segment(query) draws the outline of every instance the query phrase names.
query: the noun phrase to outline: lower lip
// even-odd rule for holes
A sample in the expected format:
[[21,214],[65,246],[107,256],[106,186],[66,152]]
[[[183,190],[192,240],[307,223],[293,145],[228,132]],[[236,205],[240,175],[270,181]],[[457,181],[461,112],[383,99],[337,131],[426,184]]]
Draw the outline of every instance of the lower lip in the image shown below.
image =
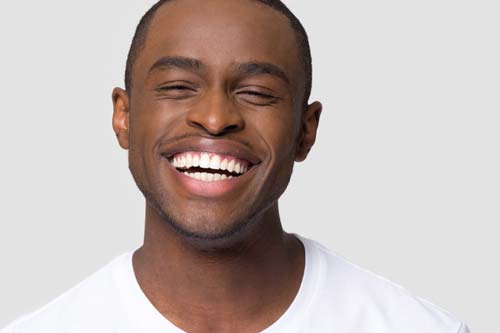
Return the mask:
[[204,197],[218,197],[223,196],[233,191],[244,184],[247,180],[251,178],[251,174],[254,172],[255,166],[240,176],[222,180],[210,182],[203,181],[190,177],[179,171],[166,159],[164,160],[168,165],[168,169],[172,171],[173,175],[180,184],[184,188],[192,195]]

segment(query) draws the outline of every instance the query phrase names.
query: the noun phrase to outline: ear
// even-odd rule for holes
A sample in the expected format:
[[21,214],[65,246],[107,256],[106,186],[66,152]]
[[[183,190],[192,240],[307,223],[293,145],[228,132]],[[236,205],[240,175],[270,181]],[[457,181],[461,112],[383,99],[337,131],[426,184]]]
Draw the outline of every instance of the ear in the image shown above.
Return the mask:
[[129,145],[129,120],[130,116],[129,109],[129,97],[126,91],[120,88],[115,88],[112,93],[113,109],[114,109],[112,123],[113,129],[120,145],[124,149],[128,149]]
[[296,154],[295,161],[300,162],[305,160],[314,143],[316,139],[316,135],[322,110],[322,106],[320,102],[315,102],[307,106],[303,113],[302,118],[302,123],[301,132],[299,138]]

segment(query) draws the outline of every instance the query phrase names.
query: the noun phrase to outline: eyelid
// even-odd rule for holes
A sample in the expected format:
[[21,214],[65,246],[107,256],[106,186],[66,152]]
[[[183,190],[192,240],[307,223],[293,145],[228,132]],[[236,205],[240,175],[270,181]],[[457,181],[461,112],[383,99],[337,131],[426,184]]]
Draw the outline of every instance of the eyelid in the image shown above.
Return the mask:
[[196,90],[192,88],[185,85],[175,84],[176,85],[172,85],[162,86],[158,87],[158,90],[187,90],[196,91]]
[[238,89],[236,93],[251,93],[255,95],[260,95],[267,98],[275,98],[280,99],[275,92],[274,92],[268,88],[263,87],[261,86],[253,85],[251,86],[245,86]]
[[252,89],[249,87],[245,87],[236,91],[236,95],[240,95],[239,98],[240,100],[258,107],[272,106],[280,102],[283,98],[278,97],[270,92],[268,93],[266,88],[266,92],[262,92],[258,90]]
[[237,93],[242,94],[244,94],[245,93],[256,96],[260,96],[268,98],[276,98],[272,95],[271,95],[263,93],[257,91],[249,90],[244,90]]
[[170,88],[186,88],[192,90],[196,90],[198,87],[193,83],[189,81],[181,80],[174,80],[172,81],[167,81],[162,83],[158,85],[156,89],[161,90],[166,90]]

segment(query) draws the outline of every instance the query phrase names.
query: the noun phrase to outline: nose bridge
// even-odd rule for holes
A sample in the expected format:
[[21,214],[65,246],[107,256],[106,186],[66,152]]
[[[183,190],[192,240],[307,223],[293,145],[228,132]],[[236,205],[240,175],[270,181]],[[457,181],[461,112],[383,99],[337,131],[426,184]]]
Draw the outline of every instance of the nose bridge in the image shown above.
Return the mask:
[[206,131],[213,135],[218,135],[239,130],[243,128],[244,124],[241,114],[233,104],[228,95],[223,87],[215,87],[210,89],[207,89],[196,105],[188,114],[187,121],[191,126],[200,127]]

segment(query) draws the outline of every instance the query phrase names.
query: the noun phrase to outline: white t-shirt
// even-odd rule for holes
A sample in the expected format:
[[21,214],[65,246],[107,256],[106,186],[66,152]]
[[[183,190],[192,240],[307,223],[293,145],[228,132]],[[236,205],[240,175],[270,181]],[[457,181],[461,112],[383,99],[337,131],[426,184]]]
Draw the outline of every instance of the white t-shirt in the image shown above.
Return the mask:
[[[465,333],[469,332],[465,324],[455,319],[446,312],[428,302],[414,296],[396,284],[358,267],[316,242],[297,235],[305,246],[305,271],[298,293],[286,312],[273,324],[260,333],[296,333],[300,332],[339,333]],[[150,302],[141,289],[135,277],[132,264],[132,251],[118,257],[80,283],[37,311],[20,318],[2,330],[1,333],[84,333],[179,333],[184,332],[166,319]]]

